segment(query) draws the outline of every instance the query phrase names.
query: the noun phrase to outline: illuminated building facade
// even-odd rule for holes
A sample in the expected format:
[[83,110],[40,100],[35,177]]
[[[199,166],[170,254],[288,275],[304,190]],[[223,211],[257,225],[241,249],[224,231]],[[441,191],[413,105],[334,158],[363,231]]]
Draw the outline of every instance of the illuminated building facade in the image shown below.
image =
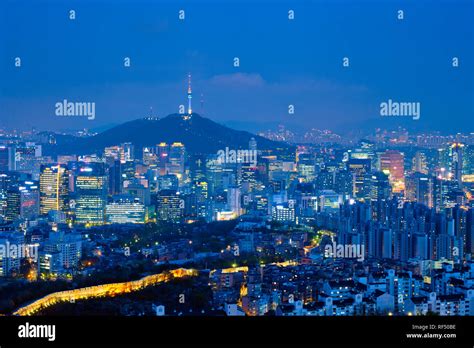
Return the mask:
[[106,222],[110,224],[140,223],[145,223],[145,207],[139,200],[132,197],[128,195],[119,195],[113,197],[113,200],[106,205]]
[[392,186],[394,192],[402,192],[404,189],[404,156],[401,152],[394,150],[386,150],[384,153],[380,154],[380,170],[385,173],[389,175],[389,179]]
[[179,195],[176,191],[170,190],[163,190],[159,192],[157,199],[157,220],[167,221],[180,222],[184,214],[184,201]]
[[102,225],[105,221],[105,208],[107,201],[108,179],[105,170],[105,163],[90,163],[88,164],[81,164],[78,169],[74,178],[75,184],[75,222],[80,224],[97,225]]
[[40,169],[40,214],[46,214],[52,210],[64,211],[68,209],[69,193],[69,171],[66,165],[62,164],[43,164]]
[[10,221],[14,221],[19,218],[29,219],[33,219],[39,215],[39,189],[38,182],[30,181],[26,180],[19,183],[19,184],[12,187],[7,191],[7,201],[5,218]]

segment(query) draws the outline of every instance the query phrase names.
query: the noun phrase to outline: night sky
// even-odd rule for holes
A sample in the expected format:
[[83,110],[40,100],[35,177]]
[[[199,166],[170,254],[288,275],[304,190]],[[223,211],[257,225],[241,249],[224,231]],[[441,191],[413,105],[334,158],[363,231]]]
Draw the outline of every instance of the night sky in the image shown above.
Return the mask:
[[[218,122],[250,130],[265,129],[280,123],[300,128],[315,127],[341,130],[350,127],[365,127],[380,119],[379,104],[387,99],[421,103],[421,116],[415,125],[420,129],[473,132],[474,109],[474,1],[412,1],[237,1],[87,1],[1,0],[0,5],[0,127],[30,128],[57,130],[87,127],[97,129],[150,115],[150,106],[155,116],[162,117],[177,112],[179,104],[186,104],[187,73],[191,71],[193,78],[193,110]],[[64,100],[96,103],[96,119],[77,118],[55,116],[55,103]],[[350,58],[350,67],[344,68],[342,64],[343,57]],[[124,67],[124,57],[131,57],[131,68]],[[459,57],[459,67],[452,68],[452,57]],[[69,20],[69,10],[76,10],[76,20]],[[295,10],[295,20],[288,20],[289,9]],[[404,10],[404,20],[397,20],[398,9]],[[180,9],[185,10],[185,21],[178,20]],[[15,67],[15,57],[21,57],[21,68]],[[234,57],[240,58],[240,67],[233,67]],[[289,104],[295,105],[295,114],[288,114]]]

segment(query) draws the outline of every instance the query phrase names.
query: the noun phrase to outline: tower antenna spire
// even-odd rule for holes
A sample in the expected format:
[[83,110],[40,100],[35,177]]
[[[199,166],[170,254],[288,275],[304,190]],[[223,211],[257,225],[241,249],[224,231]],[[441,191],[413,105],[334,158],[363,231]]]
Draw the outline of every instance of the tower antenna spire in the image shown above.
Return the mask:
[[191,116],[192,112],[192,95],[191,78],[191,73],[189,73],[188,76],[188,93],[187,91],[188,97],[188,115]]

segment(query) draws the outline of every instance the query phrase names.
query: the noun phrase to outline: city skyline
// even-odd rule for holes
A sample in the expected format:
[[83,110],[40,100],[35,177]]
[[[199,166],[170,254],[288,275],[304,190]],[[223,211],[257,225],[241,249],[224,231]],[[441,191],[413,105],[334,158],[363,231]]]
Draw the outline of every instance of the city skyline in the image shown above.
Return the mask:
[[[314,139],[311,143],[289,147],[228,129],[223,142],[216,137],[222,127],[193,113],[191,102],[185,112],[170,117],[164,133],[155,133],[156,144],[152,146],[112,139],[113,144],[82,155],[70,154],[52,137],[33,132],[11,137],[5,133],[0,148],[0,250],[0,281],[20,278],[29,281],[31,303],[0,302],[0,309],[4,314],[31,315],[75,310],[80,316],[94,313],[89,304],[101,305],[101,296],[119,297],[108,311],[135,315],[181,315],[183,308],[191,313],[198,309],[202,315],[253,316],[357,316],[361,315],[422,316],[431,314],[465,316],[473,315],[470,305],[474,298],[470,280],[474,273],[471,256],[474,252],[474,135],[450,137],[417,136],[414,143],[404,131],[347,143]],[[150,286],[166,287],[169,281],[181,279],[199,284],[193,287],[206,301],[194,299],[182,308],[171,298],[160,298],[160,304],[134,300],[132,307],[123,305],[130,291],[140,293]],[[160,137],[172,128],[198,135],[197,139],[215,139],[225,149],[197,151],[193,142],[175,140],[167,143]],[[37,299],[34,295],[44,282],[51,285],[74,279],[80,283],[68,292],[54,292]],[[123,278],[115,266],[124,262],[147,268],[146,277]],[[150,118],[139,121],[142,127],[152,129],[158,120]],[[245,138],[245,146],[236,146],[236,133]],[[102,271],[110,282],[100,285]],[[188,100],[192,100],[192,89],[188,80]],[[84,275],[95,276],[84,283]],[[51,147],[59,147],[50,155]],[[80,286],[92,282],[92,287]]]
[[[144,341],[199,344],[243,343],[299,345],[334,343],[438,343],[454,345],[472,341],[471,327],[474,320],[474,62],[474,0],[296,0],[242,0],[222,3],[216,0],[0,0],[0,321],[5,328],[4,344],[40,343],[79,344],[93,339],[96,344],[138,344]],[[302,330],[305,322],[319,329],[316,334]],[[267,335],[263,321],[272,327]]]

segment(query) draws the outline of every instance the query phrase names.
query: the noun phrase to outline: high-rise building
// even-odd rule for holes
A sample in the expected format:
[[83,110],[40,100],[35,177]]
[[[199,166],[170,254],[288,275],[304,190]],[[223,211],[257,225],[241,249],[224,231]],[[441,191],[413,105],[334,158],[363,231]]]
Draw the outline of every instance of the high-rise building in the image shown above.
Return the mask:
[[224,171],[224,164],[219,159],[217,154],[213,154],[208,156],[205,163],[206,167],[206,171],[209,182],[209,191],[211,195],[223,189],[223,184],[222,179]]
[[354,150],[349,152],[350,157],[356,159],[370,159],[371,161],[371,167],[374,168],[376,164],[375,161],[376,158],[375,153],[375,145],[374,143],[364,139],[360,141],[359,147]]
[[62,164],[43,164],[40,169],[40,214],[47,214],[50,210],[64,211],[68,209],[69,197],[69,171],[66,165]]
[[474,209],[472,208],[467,211],[466,216],[466,253],[473,255],[474,255]]
[[102,225],[105,221],[105,208],[107,201],[108,181],[104,163],[81,163],[74,177],[75,187],[75,222],[80,224],[97,225]]
[[0,173],[5,172],[11,170],[15,170],[15,155],[14,148],[8,146],[2,145],[0,145]]
[[[185,210],[189,212],[194,210],[194,214],[199,218],[203,218],[204,219],[209,218],[208,213],[208,200],[209,196],[208,187],[208,182],[205,180],[196,181],[193,185],[191,189],[193,198],[192,199],[194,207],[188,207],[185,201]],[[212,216],[209,217],[212,218]]]
[[73,232],[58,231],[54,233],[50,233],[49,237],[45,242],[40,251],[39,255],[38,272],[43,275],[48,274],[50,275],[75,270],[79,265],[82,254],[82,238],[79,233]]
[[334,191],[343,195],[347,198],[347,197],[352,196],[353,192],[353,176],[351,172],[347,170],[339,170],[335,173],[334,184],[334,188],[333,186]]
[[242,189],[243,192],[251,192],[256,189],[257,185],[257,167],[256,167],[251,163],[243,163],[238,165],[239,169],[240,177],[240,185]]
[[122,193],[122,166],[121,161],[112,157],[107,157],[106,161],[108,165],[108,181],[109,189],[108,191],[110,195],[116,195]]
[[146,207],[150,206],[151,200],[150,188],[148,187],[147,182],[142,183],[137,180],[135,180],[132,182],[127,186],[123,188],[123,193],[131,196],[138,199],[142,204]]
[[15,146],[15,170],[23,172],[31,173],[37,170],[37,163],[36,159],[42,156],[42,146],[32,142],[26,142],[24,143],[20,143]]
[[473,175],[474,173],[474,144],[466,146],[465,147],[463,153],[463,174],[469,175]]
[[366,198],[366,192],[364,192],[364,188],[365,178],[366,174],[371,171],[371,161],[369,158],[365,159],[350,158],[347,162],[347,170],[351,173],[353,178],[352,181],[353,186],[352,189],[352,196],[359,198]]
[[106,222],[112,224],[139,223],[144,223],[146,215],[144,205],[138,199],[128,195],[116,195],[118,196],[113,196],[112,201],[106,205]]
[[287,203],[275,204],[272,207],[272,219],[273,221],[284,222],[289,222],[291,223],[295,221],[295,208],[293,202],[288,203],[287,201]]
[[297,167],[299,176],[303,179],[301,180],[305,182],[310,182],[314,180],[315,179],[316,169],[315,161],[314,157],[310,154],[300,154],[299,157]]
[[394,192],[402,192],[404,189],[404,156],[401,152],[394,150],[386,150],[384,153],[380,154],[380,170],[385,173],[389,175],[389,179],[392,186]]
[[450,151],[447,147],[443,147],[438,149],[437,154],[437,166],[436,166],[439,170],[443,170],[444,169],[448,174],[448,169],[450,165]]
[[264,194],[254,194],[251,202],[251,206],[253,211],[263,215],[268,215],[269,213],[269,206],[268,197]]
[[112,158],[119,161],[123,162],[125,161],[125,157],[123,152],[123,148],[120,146],[116,146],[105,147],[104,152],[104,157],[107,158]]
[[129,161],[121,163],[120,170],[121,175],[120,178],[121,183],[120,186],[120,192],[124,194],[124,189],[129,185],[136,182],[136,178],[137,170],[136,163],[133,161]]
[[167,143],[163,142],[156,145],[155,151],[157,156],[157,165],[159,169],[159,174],[161,175],[165,175],[166,173],[166,166],[169,160],[168,158],[169,156],[169,146]]
[[15,185],[10,187],[7,192],[7,203],[5,216],[6,220],[13,221],[19,218],[32,219],[39,215],[39,187],[37,182],[26,180],[27,181],[22,181]]
[[437,178],[433,178],[433,204],[437,212],[447,208],[453,207],[457,204],[463,204],[462,199],[464,198],[464,194],[462,190],[460,190],[458,185],[456,181],[443,179],[439,177],[435,177]]
[[135,157],[134,156],[134,146],[132,143],[128,142],[126,143],[121,144],[121,148],[123,149],[123,160],[124,162],[133,161]]
[[178,142],[174,142],[176,143],[171,144],[169,152],[168,161],[166,168],[167,168],[166,172],[169,174],[173,174],[177,176],[180,182],[180,184],[184,182],[185,178],[185,162],[186,152],[185,148],[183,144]]
[[177,176],[181,185],[186,181],[185,168],[186,151],[185,147],[182,143],[178,142],[173,143],[170,145],[166,143],[162,142],[156,146],[155,150],[157,159],[156,160],[160,175],[173,174]]
[[176,191],[172,190],[163,190],[159,192],[157,199],[157,219],[162,221],[179,222],[182,218],[184,214],[184,201]]
[[371,200],[379,202],[387,201],[390,197],[391,193],[391,189],[389,181],[388,175],[383,172],[375,172],[368,174],[370,177],[370,191],[369,195]]
[[463,151],[464,145],[460,143],[456,142],[450,146],[450,170],[453,179],[457,182],[460,187],[462,187],[463,160]]
[[326,168],[318,173],[315,182],[315,188],[318,190],[330,190],[334,189],[335,185],[335,180],[336,172],[332,172],[327,170]]
[[206,159],[204,155],[198,154],[200,155],[192,155],[191,159],[190,160],[190,166],[191,176],[192,180],[202,180],[206,179]]
[[161,190],[173,190],[177,191],[179,188],[179,181],[177,176],[173,174],[169,174],[162,176],[158,177],[158,189]]
[[8,221],[14,221],[19,218],[20,212],[20,192],[17,187],[13,187],[7,190],[7,197],[6,210],[5,219]]
[[39,186],[38,182],[34,182],[26,181],[24,187],[20,187],[20,218],[25,219],[31,220],[39,216],[40,212],[40,197]]
[[153,147],[144,147],[143,149],[142,156],[142,160],[145,165],[149,165],[156,164],[157,162],[157,156],[155,150],[157,149]]
[[406,200],[411,201],[415,201],[419,203],[423,204],[431,208],[435,205],[433,203],[434,193],[433,191],[434,187],[433,183],[434,178],[432,176],[417,172],[410,175],[406,178],[406,187],[405,194]]
[[413,166],[412,167],[413,172],[416,172],[424,174],[428,174],[428,168],[427,157],[424,151],[417,151],[414,156],[412,162]]
[[241,214],[241,190],[237,187],[229,187],[227,190],[227,201],[228,211],[229,211],[233,212],[236,216],[240,216]]

